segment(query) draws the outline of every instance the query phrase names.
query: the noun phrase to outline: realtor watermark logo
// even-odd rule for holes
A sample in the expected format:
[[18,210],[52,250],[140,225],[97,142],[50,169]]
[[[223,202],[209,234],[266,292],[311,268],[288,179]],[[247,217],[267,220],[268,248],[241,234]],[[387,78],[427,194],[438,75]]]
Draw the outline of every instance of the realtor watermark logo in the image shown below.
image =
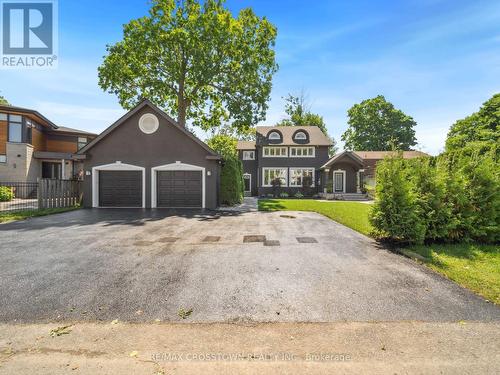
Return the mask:
[[57,0],[0,0],[1,26],[0,67],[4,69],[49,69],[57,67],[58,59],[57,10]]

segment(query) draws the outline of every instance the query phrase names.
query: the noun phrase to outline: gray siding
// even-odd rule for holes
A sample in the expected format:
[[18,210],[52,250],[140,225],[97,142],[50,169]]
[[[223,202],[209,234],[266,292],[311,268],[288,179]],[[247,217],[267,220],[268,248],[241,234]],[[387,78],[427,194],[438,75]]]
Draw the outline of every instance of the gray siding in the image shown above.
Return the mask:
[[[215,209],[218,204],[218,187],[220,168],[218,161],[205,159],[209,154],[206,150],[180,130],[175,124],[168,121],[155,109],[148,105],[142,108],[136,113],[90,148],[86,155],[84,166],[86,172],[92,171],[92,167],[113,163],[117,161],[145,168],[146,178],[146,186],[145,195],[147,208],[151,207],[151,168],[162,165],[173,163],[177,161],[206,168],[206,172],[212,172],[210,176],[206,173],[206,208]],[[146,113],[154,113],[158,118],[160,123],[159,128],[156,132],[150,135],[143,133],[138,126],[139,118]],[[84,180],[84,207],[92,207],[92,176],[85,173]]]
[[255,151],[255,160],[243,160],[243,152],[248,150],[239,150],[239,158],[242,162],[243,172],[245,174],[247,173],[251,175],[251,185],[252,187],[251,192],[252,196],[256,196],[258,193],[258,177],[257,173],[258,157],[257,153],[255,149],[250,149],[247,151]]
[[[264,195],[272,193],[272,187],[262,187],[262,169],[272,167],[288,168],[307,167],[315,169],[315,187],[312,192],[318,192],[323,190],[324,183],[319,168],[329,160],[328,150],[328,146],[315,146],[315,157],[263,157],[263,148],[259,145],[254,150],[256,154],[255,160],[243,160],[243,150],[239,150],[239,157],[243,165],[243,172],[251,174],[252,178],[252,195]],[[292,195],[304,189],[297,187],[283,187],[279,190],[286,192]],[[283,146],[284,147],[294,147],[292,146]],[[299,143],[295,146],[301,146]],[[281,146],[278,144],[275,146]]]

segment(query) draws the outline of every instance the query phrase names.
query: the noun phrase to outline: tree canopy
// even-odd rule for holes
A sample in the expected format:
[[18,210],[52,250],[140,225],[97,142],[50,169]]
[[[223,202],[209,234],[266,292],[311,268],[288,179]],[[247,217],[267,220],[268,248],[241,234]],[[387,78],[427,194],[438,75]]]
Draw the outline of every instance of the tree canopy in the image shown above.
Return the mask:
[[5,96],[0,95],[0,105],[9,105],[9,102],[3,97]]
[[318,126],[324,134],[332,141],[332,145],[329,150],[330,156],[337,152],[336,141],[329,134],[325,123],[323,117],[318,114],[312,113],[308,104],[305,94],[302,92],[297,96],[290,94],[285,98],[285,112],[287,117],[276,124],[278,126]]
[[122,106],[128,110],[145,97],[164,109],[183,126],[189,119],[193,124],[206,130],[226,122],[237,128],[245,129],[264,119],[272,85],[272,77],[277,69],[274,48],[277,30],[266,18],[258,18],[250,8],[242,9],[235,18],[224,6],[224,0],[206,0],[201,4],[195,0],[153,0],[149,15],[130,22],[124,26],[124,39],[107,48],[107,54],[99,70],[99,83],[102,89],[117,95]]
[[465,151],[478,148],[484,152],[498,148],[500,132],[499,130],[500,118],[500,92],[484,103],[478,111],[463,119],[459,120],[451,127],[446,140],[446,151]]
[[412,118],[396,108],[381,95],[374,98],[365,100],[360,103],[353,106],[348,110],[348,129],[342,136],[346,149],[358,151],[374,151],[409,150],[417,144],[414,129],[416,123]]

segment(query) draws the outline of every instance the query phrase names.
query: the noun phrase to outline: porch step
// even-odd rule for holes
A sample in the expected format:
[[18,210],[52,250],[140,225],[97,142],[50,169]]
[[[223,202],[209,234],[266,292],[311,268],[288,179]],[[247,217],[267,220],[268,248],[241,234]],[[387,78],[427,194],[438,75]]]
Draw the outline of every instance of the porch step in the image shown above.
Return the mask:
[[359,193],[329,193],[327,194],[321,194],[319,195],[323,195],[323,198],[325,198],[329,200],[336,200],[355,201],[367,201],[371,199],[365,194]]
[[343,193],[345,194],[340,194],[340,199],[351,201],[362,201],[369,200],[368,196],[366,194],[356,193]]

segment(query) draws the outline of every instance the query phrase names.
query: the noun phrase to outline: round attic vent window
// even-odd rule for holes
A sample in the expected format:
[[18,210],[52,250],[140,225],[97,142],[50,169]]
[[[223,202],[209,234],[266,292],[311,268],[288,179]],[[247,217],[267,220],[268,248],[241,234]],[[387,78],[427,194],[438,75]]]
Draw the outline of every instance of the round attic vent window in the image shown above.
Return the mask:
[[158,130],[159,126],[159,122],[158,118],[154,115],[150,113],[149,113],[142,115],[139,121],[139,127],[143,133],[148,134],[152,134]]

